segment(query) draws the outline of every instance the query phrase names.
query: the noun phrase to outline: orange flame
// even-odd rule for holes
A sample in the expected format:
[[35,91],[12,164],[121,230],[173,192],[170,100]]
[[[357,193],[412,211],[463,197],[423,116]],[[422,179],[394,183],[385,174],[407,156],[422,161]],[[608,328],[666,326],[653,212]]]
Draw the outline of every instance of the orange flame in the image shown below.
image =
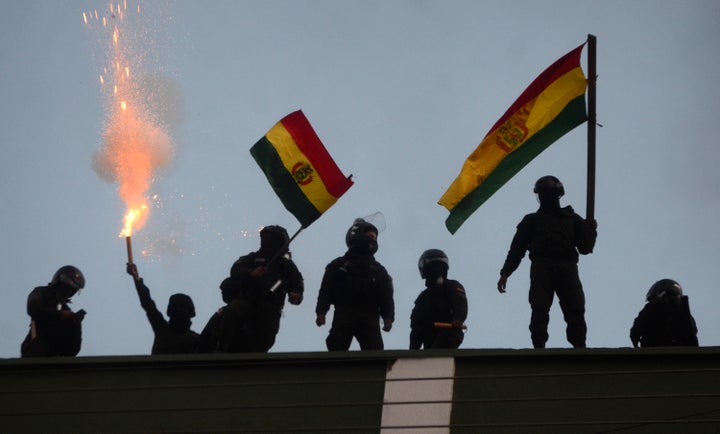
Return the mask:
[[120,234],[120,237],[128,237],[132,236],[133,228],[136,222],[143,222],[147,214],[147,205],[143,204],[136,208],[130,208],[125,215],[123,219],[124,227]]

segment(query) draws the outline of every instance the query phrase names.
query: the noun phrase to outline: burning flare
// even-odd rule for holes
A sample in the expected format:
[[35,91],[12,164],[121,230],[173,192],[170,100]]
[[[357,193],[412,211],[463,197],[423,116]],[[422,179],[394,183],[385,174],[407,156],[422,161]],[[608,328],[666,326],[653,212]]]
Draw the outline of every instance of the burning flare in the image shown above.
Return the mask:
[[143,205],[142,204],[141,208],[133,208],[129,209],[123,219],[124,226],[121,232],[120,236],[130,237],[132,235],[133,227],[134,223],[142,216],[147,216],[146,212],[147,206]]
[[[128,11],[127,0],[116,4],[110,4],[107,15],[100,14],[96,11],[82,14],[85,26],[101,28],[108,40],[107,63],[100,76],[100,83],[106,97],[107,117],[103,135],[103,146],[94,154],[93,167],[101,178],[118,185],[119,195],[126,205],[127,211],[123,220],[124,225],[120,235],[127,238],[129,262],[132,262],[129,236],[145,224],[149,210],[147,195],[154,178],[156,170],[168,164],[173,155],[173,145],[170,137],[158,120],[157,105],[152,103],[155,91],[145,89],[136,78],[142,70],[141,60],[147,57],[148,42],[145,34],[127,24],[127,19],[135,15]],[[136,12],[141,12],[138,5]]]

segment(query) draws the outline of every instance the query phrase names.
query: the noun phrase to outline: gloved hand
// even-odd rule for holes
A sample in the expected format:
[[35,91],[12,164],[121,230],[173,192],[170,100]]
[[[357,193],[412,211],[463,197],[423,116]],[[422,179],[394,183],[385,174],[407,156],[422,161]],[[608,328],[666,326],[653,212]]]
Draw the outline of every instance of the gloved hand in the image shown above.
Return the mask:
[[325,315],[321,315],[319,313],[316,317],[316,324],[318,327],[322,326],[326,323],[326,319]]
[[506,292],[507,276],[501,275],[499,281],[498,279],[497,288],[500,293],[504,293]]
[[388,332],[392,329],[393,321],[391,320],[387,320],[383,319],[383,325],[382,329],[383,331]]
[[296,305],[302,304],[301,303],[303,299],[303,294],[298,292],[289,292],[288,295],[288,300],[291,304]]
[[141,280],[140,279],[136,264],[132,263],[127,263],[126,268],[126,272],[133,277],[135,281]]

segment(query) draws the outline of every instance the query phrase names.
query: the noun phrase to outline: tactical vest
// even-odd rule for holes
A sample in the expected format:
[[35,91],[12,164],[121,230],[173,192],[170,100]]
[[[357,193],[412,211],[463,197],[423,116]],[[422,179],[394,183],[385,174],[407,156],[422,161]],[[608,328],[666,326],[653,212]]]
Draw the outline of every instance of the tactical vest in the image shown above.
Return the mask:
[[385,270],[380,264],[373,260],[369,261],[354,261],[344,258],[337,258],[330,267],[332,275],[332,289],[330,299],[331,303],[337,306],[380,307],[383,297],[381,284],[385,281]]

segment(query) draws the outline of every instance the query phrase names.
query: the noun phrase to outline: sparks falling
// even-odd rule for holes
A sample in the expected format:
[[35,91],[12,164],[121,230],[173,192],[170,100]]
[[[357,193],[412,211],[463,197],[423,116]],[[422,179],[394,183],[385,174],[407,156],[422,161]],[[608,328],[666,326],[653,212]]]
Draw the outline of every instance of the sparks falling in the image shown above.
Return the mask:
[[111,3],[104,14],[96,11],[82,13],[83,23],[92,30],[102,32],[105,48],[106,65],[102,69],[99,80],[105,99],[106,124],[103,133],[103,145],[94,155],[93,167],[100,177],[118,185],[119,195],[127,207],[120,236],[129,237],[145,224],[150,208],[148,192],[158,169],[168,164],[173,154],[173,145],[165,126],[159,124],[156,104],[151,104],[153,89],[144,89],[137,78],[142,76],[144,64],[148,57],[149,43],[146,32],[137,23],[140,13],[140,6],[128,9],[127,0],[116,3]]

